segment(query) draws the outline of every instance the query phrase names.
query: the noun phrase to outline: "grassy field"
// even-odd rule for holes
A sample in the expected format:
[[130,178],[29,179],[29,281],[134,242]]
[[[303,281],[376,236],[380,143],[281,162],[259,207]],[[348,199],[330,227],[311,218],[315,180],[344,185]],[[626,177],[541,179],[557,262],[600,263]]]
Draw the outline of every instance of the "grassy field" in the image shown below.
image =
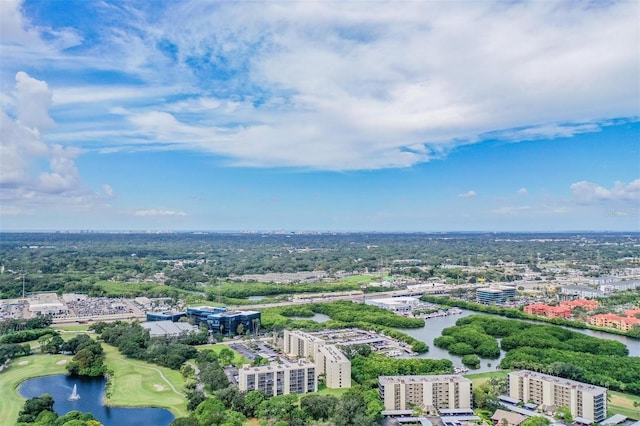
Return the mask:
[[464,376],[472,381],[474,387],[481,385],[487,382],[491,378],[506,378],[509,372],[508,370],[499,370],[497,371],[481,373],[477,373],[465,374]]
[[640,407],[634,407],[632,403],[636,402],[640,403],[640,396],[631,395],[613,391],[609,391],[610,401],[608,404],[608,413],[611,415],[616,414],[620,414],[636,420],[640,420]]
[[187,416],[187,401],[183,394],[184,390],[184,379],[180,372],[137,360],[125,358],[116,348],[103,343],[106,357],[105,361],[108,368],[114,371],[112,395],[108,401],[108,405],[134,407],[155,407],[168,408],[176,417]]
[[43,376],[66,373],[65,364],[71,357],[62,355],[34,355],[27,357],[21,357],[13,360],[9,368],[0,373],[0,419],[7,424],[15,424],[19,413],[24,403],[25,399],[20,396],[16,390],[19,384],[28,379]]

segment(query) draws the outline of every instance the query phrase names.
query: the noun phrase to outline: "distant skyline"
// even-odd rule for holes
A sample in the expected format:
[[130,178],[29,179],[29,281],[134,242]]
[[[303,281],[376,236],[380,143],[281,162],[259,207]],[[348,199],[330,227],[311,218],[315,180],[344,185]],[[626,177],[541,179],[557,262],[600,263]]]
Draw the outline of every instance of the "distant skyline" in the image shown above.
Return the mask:
[[459,1],[364,2],[280,1],[275,2],[0,0],[0,125],[0,230],[246,230],[424,232],[463,231],[640,231],[640,1],[583,2],[497,2]]

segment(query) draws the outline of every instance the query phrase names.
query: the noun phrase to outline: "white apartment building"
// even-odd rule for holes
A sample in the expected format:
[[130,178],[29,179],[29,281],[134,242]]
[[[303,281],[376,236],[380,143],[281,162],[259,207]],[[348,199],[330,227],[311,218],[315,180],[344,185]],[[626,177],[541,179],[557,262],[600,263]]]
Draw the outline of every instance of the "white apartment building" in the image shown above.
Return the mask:
[[269,396],[285,395],[291,393],[300,394],[317,391],[317,377],[316,368],[314,364],[308,361],[300,359],[297,363],[287,364],[272,363],[266,366],[252,367],[249,365],[245,365],[239,370],[238,379],[238,384],[239,390],[248,392],[254,390],[259,390]]
[[472,381],[459,375],[412,375],[410,376],[379,376],[379,388],[380,396],[386,410],[410,410],[416,406],[433,413],[440,409],[472,409]]
[[351,388],[351,363],[341,351],[334,345],[328,344],[322,339],[316,336],[296,330],[284,330],[284,336],[283,351],[288,355],[300,358],[305,358],[313,360],[317,368],[316,373],[325,376],[325,381],[328,388]]
[[525,402],[531,401],[549,407],[568,407],[574,419],[579,418],[589,423],[600,422],[606,418],[607,408],[607,389],[602,387],[527,370],[521,370],[509,373],[508,377],[509,383],[509,396]]

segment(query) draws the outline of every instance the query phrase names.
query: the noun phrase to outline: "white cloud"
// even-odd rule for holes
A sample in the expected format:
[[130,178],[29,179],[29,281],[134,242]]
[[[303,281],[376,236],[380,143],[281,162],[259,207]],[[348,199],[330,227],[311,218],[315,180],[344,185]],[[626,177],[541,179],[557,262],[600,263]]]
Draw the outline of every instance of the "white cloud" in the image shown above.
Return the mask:
[[168,4],[167,10],[154,9],[152,17],[132,6],[102,5],[99,12],[109,19],[99,38],[73,52],[61,48],[80,41],[82,35],[65,28],[53,29],[34,26],[21,14],[18,1],[2,5],[15,19],[6,29],[13,41],[3,44],[4,67],[45,62],[57,72],[86,69],[88,63],[96,70],[116,71],[144,84],[133,86],[68,85],[55,93],[53,106],[66,121],[50,134],[51,140],[68,140],[81,146],[107,150],[120,147],[194,150],[224,156],[233,165],[262,167],[286,166],[333,170],[407,167],[442,156],[458,145],[477,142],[489,137],[515,141],[563,137],[598,131],[618,116],[637,120],[639,37],[636,2],[575,3],[539,2],[318,2],[272,3],[188,1]]
[[523,196],[528,194],[528,190],[524,187],[521,187],[517,192],[518,195],[522,195]]
[[102,187],[102,189],[106,196],[111,197],[115,196],[114,195],[114,192],[111,186],[107,184],[103,184]]
[[640,205],[640,178],[632,181],[626,184],[617,180],[611,189],[606,188],[595,183],[584,181],[573,183],[570,188],[575,199],[580,203],[588,204],[600,202],[617,201],[633,202]]
[[[1,214],[29,213],[46,206],[63,205],[72,208],[86,208],[100,203],[99,197],[85,187],[80,177],[74,160],[81,153],[80,149],[73,147],[65,147],[59,144],[49,145],[44,140],[44,133],[56,125],[49,115],[52,95],[46,83],[31,77],[23,72],[17,72],[15,91],[11,94],[3,94],[11,100],[3,103],[0,115],[1,122],[0,133],[1,138],[0,151],[0,200],[4,205]],[[44,160],[48,161],[49,169],[40,171],[38,166]]]
[[471,190],[467,191],[458,195],[459,198],[472,198],[476,196],[477,195],[475,191]]
[[149,209],[147,210],[139,210],[135,211],[134,215],[137,216],[144,216],[142,217],[149,216],[187,216],[186,212],[170,210],[156,209]]

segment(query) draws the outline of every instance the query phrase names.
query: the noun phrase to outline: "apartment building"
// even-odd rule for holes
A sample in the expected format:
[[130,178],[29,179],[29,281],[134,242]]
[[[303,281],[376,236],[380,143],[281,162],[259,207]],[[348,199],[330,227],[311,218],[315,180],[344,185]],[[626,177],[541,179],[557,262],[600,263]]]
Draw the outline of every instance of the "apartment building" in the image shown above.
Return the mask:
[[334,345],[321,345],[318,349],[314,356],[314,360],[318,370],[319,375],[324,374],[327,388],[351,388],[351,363],[341,351]]
[[414,407],[419,407],[429,412],[442,409],[472,409],[472,381],[459,375],[414,375],[410,376],[379,376],[379,387],[380,397],[386,410],[410,410]]
[[625,317],[614,314],[599,314],[588,318],[588,323],[595,326],[599,327],[608,328],[612,328],[617,329],[623,331],[628,331],[632,329],[635,325],[640,325],[640,319],[633,317]]
[[508,377],[509,387],[509,397],[526,402],[532,401],[547,407],[551,411],[559,407],[567,407],[574,418],[579,418],[588,423],[601,422],[606,418],[607,408],[607,389],[593,385],[527,370],[521,370],[509,373]]
[[544,316],[550,318],[571,318],[571,309],[567,307],[561,306],[551,306],[544,304],[533,304],[525,306],[523,310],[526,314],[540,316]]
[[300,360],[296,363],[286,364],[273,363],[265,366],[253,367],[246,365],[239,369],[238,380],[238,386],[240,390],[248,392],[254,390],[258,390],[269,396],[285,395],[293,393],[300,394],[317,391],[317,377],[316,368],[314,364],[306,360]]
[[351,363],[341,351],[334,345],[328,344],[322,339],[316,336],[296,330],[284,330],[283,351],[288,355],[300,358],[305,358],[313,360],[317,368],[316,373],[325,377],[325,383],[328,388],[347,388],[351,387]]

